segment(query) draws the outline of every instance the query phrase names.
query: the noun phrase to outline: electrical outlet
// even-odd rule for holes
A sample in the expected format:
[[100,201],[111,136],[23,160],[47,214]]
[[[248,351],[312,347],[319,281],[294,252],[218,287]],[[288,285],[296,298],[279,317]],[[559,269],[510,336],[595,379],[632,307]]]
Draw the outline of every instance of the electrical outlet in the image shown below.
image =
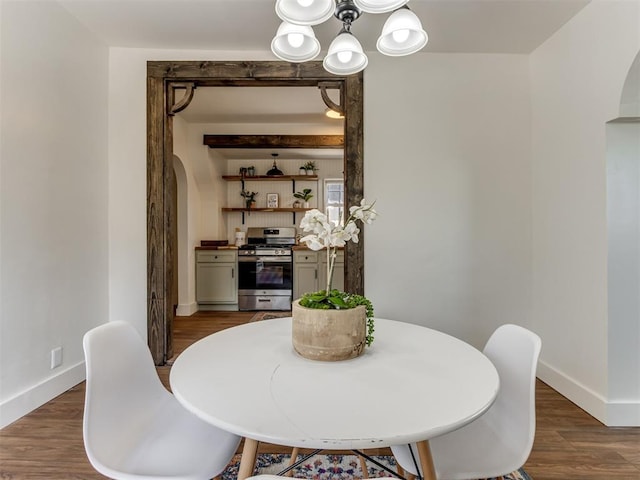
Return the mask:
[[53,369],[59,367],[62,363],[62,347],[58,347],[51,350],[51,369]]

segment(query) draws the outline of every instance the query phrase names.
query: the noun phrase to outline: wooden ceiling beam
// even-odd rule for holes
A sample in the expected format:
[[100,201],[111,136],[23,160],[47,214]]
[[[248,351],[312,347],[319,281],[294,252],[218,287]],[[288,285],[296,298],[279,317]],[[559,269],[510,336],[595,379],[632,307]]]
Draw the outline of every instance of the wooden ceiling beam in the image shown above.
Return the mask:
[[299,149],[310,148],[335,149],[340,149],[344,148],[344,135],[204,135],[203,144],[213,148],[223,149],[228,148],[295,148]]

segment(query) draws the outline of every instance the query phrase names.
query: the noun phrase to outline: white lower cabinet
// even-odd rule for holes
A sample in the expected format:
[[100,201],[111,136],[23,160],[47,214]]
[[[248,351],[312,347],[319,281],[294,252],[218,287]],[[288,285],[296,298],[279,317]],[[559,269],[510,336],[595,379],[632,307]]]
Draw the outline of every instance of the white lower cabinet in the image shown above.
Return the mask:
[[305,293],[310,292],[314,292],[318,290],[318,253],[307,251],[293,251],[294,270],[293,285],[293,300],[298,299]]
[[196,251],[196,300],[198,304],[237,304],[238,300],[237,273],[237,251],[211,250],[204,251]]
[[[293,288],[293,300],[298,299],[305,293],[318,291],[326,288],[327,264],[326,251],[314,251],[302,250],[293,252],[294,269]],[[334,268],[333,283],[332,288],[340,290],[344,290],[344,251],[338,251]]]

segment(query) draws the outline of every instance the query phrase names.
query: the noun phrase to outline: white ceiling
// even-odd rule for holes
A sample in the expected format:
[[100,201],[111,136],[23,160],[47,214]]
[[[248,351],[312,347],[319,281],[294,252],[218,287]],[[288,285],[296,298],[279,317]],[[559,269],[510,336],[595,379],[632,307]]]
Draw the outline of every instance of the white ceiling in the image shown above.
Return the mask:
[[[274,11],[275,0],[58,0],[66,9],[109,45],[122,47],[269,51],[270,42],[279,24],[279,20]],[[586,5],[590,0],[412,0],[408,4],[420,18],[430,38],[424,52],[467,53],[530,53]],[[375,51],[375,41],[387,15],[365,14],[353,24],[352,30],[367,51]],[[324,50],[340,29],[339,21],[333,18],[314,28]]]
[[[268,51],[271,40],[280,22],[274,11],[275,0],[58,0],[60,4],[109,46],[140,48],[223,50],[228,51]],[[430,38],[423,52],[464,53],[502,53],[529,54],[584,7],[590,0],[410,0],[409,5],[419,17]],[[282,123],[316,125],[325,131],[337,122],[324,117],[325,106],[317,89],[309,87],[297,88],[206,87],[197,89],[189,107],[178,115],[189,122],[231,124],[271,124]],[[375,51],[375,42],[387,15],[364,14],[353,25],[352,30],[367,51]],[[340,29],[339,21],[333,18],[314,29],[324,51]],[[256,151],[226,150],[223,155],[241,159],[244,155],[255,156]],[[283,159],[292,153],[280,150]],[[327,155],[335,155],[337,151],[329,151]]]

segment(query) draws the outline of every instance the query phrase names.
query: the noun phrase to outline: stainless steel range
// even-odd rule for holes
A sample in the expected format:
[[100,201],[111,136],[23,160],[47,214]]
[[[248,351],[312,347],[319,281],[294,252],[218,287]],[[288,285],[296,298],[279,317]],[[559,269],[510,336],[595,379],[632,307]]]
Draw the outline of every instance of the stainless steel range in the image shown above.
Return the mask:
[[250,227],[247,231],[247,244],[240,247],[238,253],[239,271],[238,280],[239,284],[238,299],[239,310],[291,310],[293,269],[292,247],[295,243],[296,231],[295,227],[276,227],[258,228]]

